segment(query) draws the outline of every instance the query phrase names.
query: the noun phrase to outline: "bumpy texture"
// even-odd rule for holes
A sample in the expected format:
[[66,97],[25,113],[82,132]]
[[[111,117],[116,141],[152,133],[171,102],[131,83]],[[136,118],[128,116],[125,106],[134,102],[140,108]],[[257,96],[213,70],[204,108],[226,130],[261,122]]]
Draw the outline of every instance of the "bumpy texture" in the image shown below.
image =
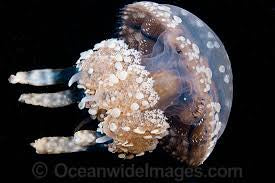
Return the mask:
[[163,113],[160,109],[152,109],[157,103],[159,99],[158,93],[153,89],[154,81],[149,72],[145,70],[145,67],[140,65],[140,53],[133,49],[128,49],[128,47],[122,40],[110,39],[95,45],[94,51],[87,51],[83,56],[78,63],[78,67],[80,71],[78,74],[78,85],[85,89],[86,97],[83,98],[79,105],[80,109],[84,107],[89,108],[89,113],[93,116],[98,116],[103,115],[102,111],[105,111],[107,116],[103,117],[103,121],[99,123],[98,131],[105,134],[109,137],[113,139],[113,143],[109,144],[109,151],[120,153],[118,157],[132,157],[132,155],[142,155],[147,151],[152,151],[156,148],[159,139],[168,134],[167,128],[170,126],[166,121],[167,120]]

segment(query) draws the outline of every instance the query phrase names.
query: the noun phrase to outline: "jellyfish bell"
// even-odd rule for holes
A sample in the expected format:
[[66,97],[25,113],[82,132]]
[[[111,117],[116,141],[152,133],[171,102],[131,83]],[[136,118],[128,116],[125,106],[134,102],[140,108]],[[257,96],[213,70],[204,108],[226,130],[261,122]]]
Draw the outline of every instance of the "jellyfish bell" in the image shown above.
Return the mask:
[[212,151],[218,139],[224,131],[229,116],[232,100],[232,75],[229,58],[223,45],[214,32],[201,20],[190,12],[172,5],[163,5],[151,2],[138,2],[123,7],[121,18],[121,25],[118,38],[105,40],[95,45],[93,49],[83,52],[73,68],[55,70],[47,69],[24,72],[19,72],[9,78],[9,82],[40,86],[57,84],[67,82],[71,89],[55,93],[29,94],[22,94],[19,101],[34,105],[38,105],[46,107],[62,107],[77,102],[80,109],[86,109],[91,119],[98,119],[98,128],[94,130],[79,130],[71,137],[46,137],[36,140],[32,145],[38,153],[62,153],[82,151],[95,144],[99,143],[108,144],[108,150],[113,153],[117,153],[119,158],[130,159],[136,156],[140,156],[147,152],[151,152],[159,146],[181,161],[193,166],[201,165]]
[[[161,96],[158,105],[164,111],[170,125],[169,134],[161,141],[163,148],[179,159],[186,162],[191,165],[199,165],[208,157],[225,128],[229,117],[233,95],[232,73],[229,59],[225,49],[222,43],[215,33],[201,20],[191,13],[181,8],[170,5],[162,5],[150,2],[140,2],[127,5],[122,13],[122,23],[120,35],[131,48],[135,48],[143,54],[142,64],[153,74],[160,76],[155,78],[156,90]],[[162,72],[165,76],[160,78]]]

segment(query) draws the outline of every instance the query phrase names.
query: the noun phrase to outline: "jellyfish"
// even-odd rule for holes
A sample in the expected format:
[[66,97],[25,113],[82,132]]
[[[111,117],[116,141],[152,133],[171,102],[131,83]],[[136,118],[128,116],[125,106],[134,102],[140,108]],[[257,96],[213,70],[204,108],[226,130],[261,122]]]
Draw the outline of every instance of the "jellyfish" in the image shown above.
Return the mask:
[[192,166],[197,166],[203,163],[213,150],[217,141],[224,131],[229,117],[233,95],[232,73],[229,58],[222,43],[216,34],[200,19],[188,11],[176,6],[151,2],[138,2],[124,6],[121,12],[119,32],[117,37],[104,40],[94,45],[93,49],[82,52],[75,65],[69,68],[61,69],[43,69],[17,73],[9,77],[9,82],[13,84],[17,83],[38,86],[54,85],[67,82],[69,89],[53,93],[31,93],[23,94],[19,97],[19,101],[28,104],[52,108],[62,107],[76,103],[81,110],[86,110],[88,119],[97,124],[97,129],[87,130],[77,130],[71,137],[44,137],[36,140],[31,144],[39,154],[53,154],[83,151],[96,144],[104,144],[108,151],[116,154],[118,158],[129,159],[151,152],[158,147],[162,148],[178,160]]

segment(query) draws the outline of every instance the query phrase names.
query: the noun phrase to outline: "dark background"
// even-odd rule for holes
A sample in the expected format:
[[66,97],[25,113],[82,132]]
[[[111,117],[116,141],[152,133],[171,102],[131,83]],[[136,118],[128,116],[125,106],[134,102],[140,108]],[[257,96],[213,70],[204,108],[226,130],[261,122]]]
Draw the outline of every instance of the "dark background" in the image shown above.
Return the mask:
[[[79,57],[79,53],[91,48],[96,43],[114,36],[117,25],[119,8],[134,1],[124,0],[89,0],[73,2],[25,1],[0,1],[0,41],[1,46],[0,63],[0,76],[1,81],[0,92],[1,101],[0,138],[0,178],[5,177],[12,179],[17,177],[21,180],[31,180],[41,182],[50,182],[54,180],[61,182],[111,181],[115,182],[120,181],[119,177],[111,179],[102,177],[97,179],[75,178],[56,178],[53,174],[53,167],[59,163],[64,163],[71,167],[120,167],[122,163],[126,167],[134,164],[142,167],[145,163],[157,167],[178,167],[185,166],[170,157],[159,149],[150,154],[130,161],[124,161],[117,158],[113,154],[99,150],[89,153],[85,152],[57,155],[37,155],[29,145],[29,143],[40,137],[61,135],[68,136],[72,135],[74,129],[85,116],[85,112],[80,111],[76,105],[55,109],[50,109],[22,104],[17,102],[18,97],[24,92],[52,92],[66,88],[66,86],[44,87],[36,87],[8,84],[9,75],[21,71],[43,68],[60,68],[71,66]],[[266,35],[271,30],[268,26],[270,20],[265,17],[271,8],[265,5],[263,1],[253,3],[249,1],[236,1],[230,0],[224,1],[170,0],[156,2],[167,3],[179,6],[195,14],[208,24],[220,38],[224,44],[231,61],[234,79],[234,96],[232,110],[226,130],[218,142],[212,154],[200,168],[206,170],[210,167],[240,167],[243,171],[243,177],[232,180],[228,178],[201,179],[193,178],[186,178],[186,182],[246,182],[249,172],[253,165],[253,159],[249,147],[255,147],[251,141],[257,135],[250,137],[250,126],[257,126],[260,121],[254,114],[260,113],[260,106],[255,104],[259,98],[253,93],[263,87],[265,82],[256,78],[267,73],[259,66],[268,67],[269,62],[267,58],[268,48]],[[39,161],[45,162],[49,169],[48,175],[42,179],[36,179],[32,172],[32,166]],[[129,181],[142,182],[148,182],[149,179],[133,177]],[[169,180],[162,177],[161,181],[167,182]],[[160,181],[155,177],[149,181]],[[261,35],[258,30],[262,31]]]

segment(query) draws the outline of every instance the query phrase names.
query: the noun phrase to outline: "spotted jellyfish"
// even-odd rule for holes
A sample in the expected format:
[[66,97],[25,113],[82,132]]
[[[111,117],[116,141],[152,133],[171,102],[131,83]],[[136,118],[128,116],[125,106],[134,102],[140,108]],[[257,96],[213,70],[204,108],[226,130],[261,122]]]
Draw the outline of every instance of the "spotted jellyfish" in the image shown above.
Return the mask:
[[222,134],[226,126],[231,108],[233,87],[230,63],[227,53],[222,43],[215,33],[200,19],[186,10],[172,5],[164,5],[151,2],[138,2],[124,6],[122,11],[118,38],[105,40],[95,45],[93,49],[83,52],[74,66],[66,69],[47,69],[19,72],[10,76],[9,81],[13,84],[18,83],[39,86],[53,85],[67,82],[70,89],[54,93],[36,93],[22,94],[18,100],[23,103],[53,108],[66,106],[77,102],[80,109],[86,109],[93,123],[99,124],[96,130],[78,130],[72,137],[43,137],[30,144],[35,148],[37,153],[48,154],[65,153],[83,151],[96,144],[105,144],[109,151],[117,154],[118,158],[128,159],[143,155],[147,152],[152,152],[158,145],[180,161],[192,166],[197,166],[203,163],[211,153],[217,141]]

